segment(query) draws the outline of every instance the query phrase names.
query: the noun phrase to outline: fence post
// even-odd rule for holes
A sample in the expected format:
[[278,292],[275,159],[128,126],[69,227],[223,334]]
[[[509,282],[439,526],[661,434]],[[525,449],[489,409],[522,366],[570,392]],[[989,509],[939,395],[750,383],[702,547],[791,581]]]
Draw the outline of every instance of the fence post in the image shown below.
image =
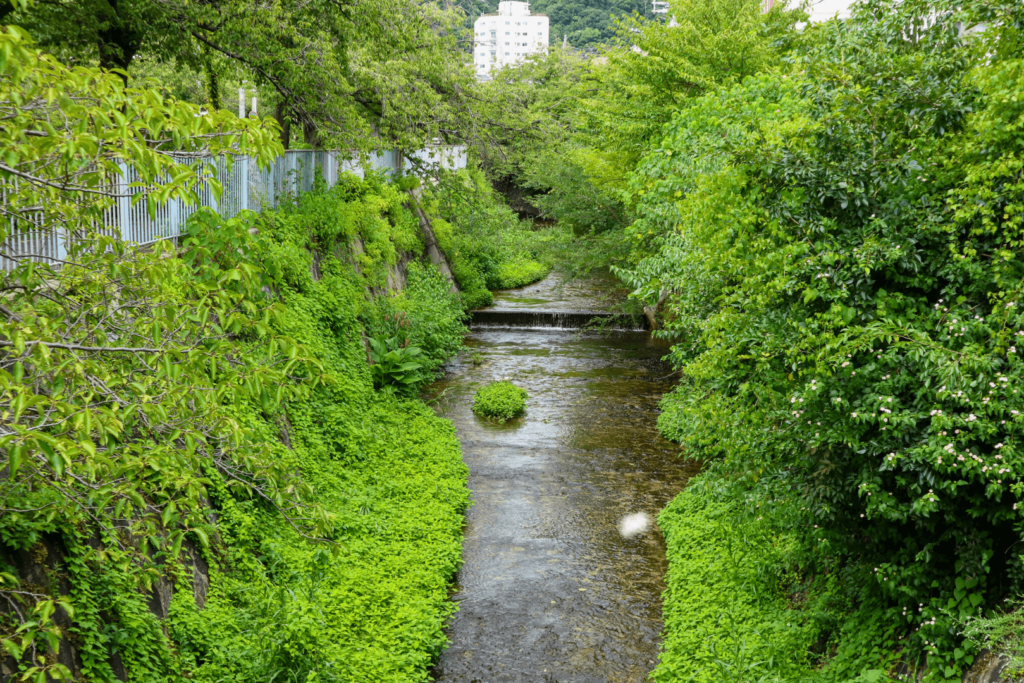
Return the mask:
[[130,241],[131,235],[130,223],[131,221],[131,199],[129,187],[129,169],[127,163],[123,160],[117,163],[120,171],[120,177],[117,184],[117,209],[120,233],[120,238],[124,241]]
[[[219,214],[219,204],[208,180],[207,182],[207,190],[209,198],[209,206],[214,212]],[[214,170],[214,177],[219,176],[219,167],[215,158],[212,165]],[[221,183],[222,197],[224,189],[223,183]],[[220,180],[219,177],[216,179]]]
[[239,196],[239,211],[244,211],[248,209],[248,197],[249,193],[248,182],[249,177],[248,170],[248,156],[242,156],[236,159],[235,164],[236,177],[240,180],[237,185]]
[[176,238],[182,234],[181,218],[180,213],[180,199],[176,197],[168,199],[167,205],[168,227],[166,238]]

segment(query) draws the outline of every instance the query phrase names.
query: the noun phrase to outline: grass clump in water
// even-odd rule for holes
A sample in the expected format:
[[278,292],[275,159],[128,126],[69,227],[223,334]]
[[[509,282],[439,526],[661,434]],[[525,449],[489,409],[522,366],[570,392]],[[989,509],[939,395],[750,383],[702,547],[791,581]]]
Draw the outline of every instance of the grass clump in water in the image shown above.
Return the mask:
[[494,382],[479,390],[474,399],[472,410],[476,414],[504,422],[523,413],[526,406],[527,392],[508,381]]

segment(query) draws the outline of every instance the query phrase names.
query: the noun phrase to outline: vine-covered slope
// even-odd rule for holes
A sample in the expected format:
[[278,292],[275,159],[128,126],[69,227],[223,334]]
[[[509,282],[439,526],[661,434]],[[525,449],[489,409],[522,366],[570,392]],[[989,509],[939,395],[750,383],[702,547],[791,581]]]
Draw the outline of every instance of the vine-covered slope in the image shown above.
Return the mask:
[[[142,507],[170,498],[151,540],[94,526],[78,508],[59,508],[49,519],[28,509],[3,516],[0,561],[5,579],[35,598],[8,601],[36,620],[18,624],[9,606],[4,616],[3,680],[22,670],[94,681],[427,681],[427,669],[444,644],[442,625],[452,608],[446,589],[460,561],[462,514],[468,503],[467,475],[453,427],[422,402],[373,389],[364,337],[390,334],[396,327],[435,367],[461,343],[463,311],[450,283],[433,265],[416,259],[424,244],[406,194],[379,179],[350,179],[331,191],[311,193],[277,211],[225,221],[211,214],[196,215],[178,260],[145,253],[124,256],[143,272],[149,265],[177,281],[163,296],[194,297],[196,283],[213,283],[240,294],[242,311],[273,310],[263,323],[252,313],[220,350],[225,368],[241,357],[256,363],[277,357],[286,343],[295,361],[280,378],[289,388],[277,404],[272,386],[246,393],[247,377],[240,375],[217,403],[259,467],[234,458],[196,457],[196,467],[167,472],[156,458],[135,457],[113,440],[99,442],[104,453],[150,471],[127,473],[119,484]],[[181,363],[174,382],[206,389],[198,367]],[[398,267],[407,287],[369,299],[368,290],[382,291]],[[7,488],[7,505],[27,507],[28,489]],[[194,499],[199,508],[186,527],[175,511]],[[104,521],[118,524],[130,506],[120,504]],[[207,363],[201,369],[216,376],[219,366]],[[195,424],[207,418],[195,403]]]

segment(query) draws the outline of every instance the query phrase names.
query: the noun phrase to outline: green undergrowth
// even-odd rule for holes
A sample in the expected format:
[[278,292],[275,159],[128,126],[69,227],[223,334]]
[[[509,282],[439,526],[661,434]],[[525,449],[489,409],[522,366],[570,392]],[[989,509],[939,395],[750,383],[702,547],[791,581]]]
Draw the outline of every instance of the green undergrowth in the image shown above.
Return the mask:
[[507,421],[523,413],[526,408],[527,391],[506,381],[492,383],[479,390],[475,395],[472,410],[479,415],[491,418],[501,422]]
[[788,609],[794,596],[782,569],[788,541],[759,515],[752,515],[728,487],[705,475],[697,478],[659,514],[658,522],[666,537],[669,566],[663,612],[666,623],[662,655],[652,678],[660,683],[683,681],[744,683],[763,680],[802,680],[807,678],[810,652],[819,635],[814,612]]
[[511,289],[525,286],[541,280],[550,272],[550,268],[544,264],[534,260],[524,259],[518,259],[502,264],[498,267],[496,277],[494,281],[495,289]]
[[[665,535],[669,565],[664,603],[665,631],[660,661],[651,678],[659,683],[718,681],[745,683],[753,681],[830,683],[902,680],[897,673],[904,665],[906,615],[889,609],[871,588],[877,577],[871,567],[844,565],[820,566],[800,546],[797,516],[784,498],[783,474],[767,490],[737,482],[713,465],[695,479],[658,516],[659,525]],[[967,634],[976,642],[1003,642],[1016,653],[1018,614],[1011,613],[999,619],[975,620]]]
[[[463,514],[468,505],[467,474],[453,426],[421,401],[374,389],[364,334],[398,335],[422,349],[432,371],[461,345],[463,310],[446,279],[431,264],[409,263],[406,291],[370,301],[368,290],[382,286],[403,252],[423,248],[404,193],[379,178],[346,178],[332,191],[321,189],[258,216],[249,212],[227,221],[206,210],[192,217],[178,260],[142,252],[125,254],[135,268],[152,268],[161,275],[129,281],[128,286],[158,284],[151,297],[188,300],[198,291],[238,295],[236,310],[216,309],[231,333],[184,341],[181,359],[206,344],[225,343],[216,363],[152,360],[167,386],[194,386],[202,398],[210,381],[244,361],[285,369],[262,385],[249,386],[256,378],[238,373],[212,403],[191,403],[164,417],[199,423],[216,407],[222,427],[209,430],[210,450],[187,435],[197,466],[168,471],[173,461],[144,455],[168,447],[179,461],[186,448],[181,430],[146,437],[140,463],[128,459],[131,432],[116,441],[96,436],[102,454],[125,455],[119,486],[132,502],[164,505],[151,540],[93,536],[86,517],[5,515],[1,527],[0,577],[6,585],[17,570],[4,561],[15,548],[46,557],[38,544],[43,533],[58,539],[66,558],[61,571],[71,592],[64,597],[70,617],[62,631],[73,643],[86,681],[114,682],[121,664],[132,681],[400,682],[429,681],[428,671],[445,644],[443,625],[455,606],[447,599],[449,583],[460,564]],[[209,583],[202,609],[193,600],[193,571],[181,546],[186,539],[209,565]],[[151,591],[162,577],[176,586],[168,617],[161,621],[151,610]],[[185,503],[199,507],[185,531],[177,529]],[[123,503],[103,514],[132,515],[132,507]],[[49,635],[40,630],[36,643],[45,649]],[[28,510],[33,500],[10,499]],[[179,324],[163,315],[154,324]],[[172,548],[160,538],[177,538]],[[153,389],[151,403],[164,395]]]
[[481,172],[471,169],[464,169],[445,176],[425,193],[425,203],[433,214],[439,217],[433,221],[438,242],[450,260],[454,273],[461,286],[464,305],[469,310],[492,304],[493,299],[490,290],[508,289],[527,285],[544,278],[550,271],[549,243],[564,241],[558,228],[536,229],[531,222],[520,219],[491,187]]
[[[458,348],[463,329],[459,304],[434,266],[411,263],[406,291],[368,304],[365,288],[380,285],[383,268],[395,263],[396,253],[420,246],[402,193],[377,179],[351,181],[329,192],[312,193],[279,212],[264,215],[257,224],[263,238],[253,248],[253,259],[265,267],[275,263],[296,277],[285,279],[280,295],[289,313],[284,331],[311,350],[324,365],[324,379],[306,401],[291,406],[273,422],[253,411],[245,416],[271,441],[286,434],[292,449],[278,448],[314,490],[316,502],[335,516],[331,545],[308,542],[275,511],[232,496],[219,486],[213,495],[221,508],[224,556],[211,574],[210,598],[202,612],[186,597],[177,599],[170,623],[171,638],[178,643],[181,668],[194,680],[334,680],[427,681],[427,670],[446,642],[441,627],[453,608],[447,597],[447,585],[460,564],[462,514],[467,506],[466,473],[453,427],[420,402],[374,391],[360,330],[391,325],[422,348],[435,367]],[[366,251],[357,258],[360,272],[342,254],[325,252],[335,240],[362,238]],[[315,281],[300,267],[309,248],[319,249],[321,278]],[[281,253],[289,252],[300,264],[280,260]]]

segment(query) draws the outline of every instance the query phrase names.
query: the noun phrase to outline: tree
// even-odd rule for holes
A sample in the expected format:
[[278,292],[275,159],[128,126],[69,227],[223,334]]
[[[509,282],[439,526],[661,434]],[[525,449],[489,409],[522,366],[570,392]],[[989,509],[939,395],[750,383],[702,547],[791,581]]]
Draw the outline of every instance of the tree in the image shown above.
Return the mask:
[[1024,371],[1016,341],[1022,338],[1021,178],[1020,89],[1022,7],[1013,3],[874,0],[855,5],[851,19],[812,28],[792,70],[749,77],[743,83],[710,92],[678,112],[644,156],[630,184],[637,220],[628,231],[638,263],[620,271],[646,304],[668,293],[664,322],[685,381],[666,403],[660,424],[741,500],[796,546],[789,559],[808,597],[834,577],[856,601],[834,626],[839,653],[829,665],[836,679],[848,680],[866,669],[891,670],[898,656],[909,667],[927,663],[932,680],[953,679],[972,663],[980,644],[964,640],[961,623],[1022,589],[1020,441],[1024,430]]
[[462,66],[463,55],[458,46],[461,13],[417,0],[351,0],[269,0],[256,6],[244,0],[220,0],[198,4],[181,0],[119,0],[109,3],[86,0],[59,0],[16,11],[8,19],[28,28],[43,46],[73,54],[81,62],[127,71],[137,53],[176,61],[206,75],[208,86],[215,89],[219,68],[226,68],[272,92],[282,128],[297,121],[310,143],[368,147],[383,145],[413,148],[455,129],[450,102],[457,101],[473,77]]
[[[0,450],[4,475],[0,487],[0,536],[6,546],[27,548],[51,532],[76,541],[73,571],[88,571],[96,561],[123,567],[145,585],[156,554],[174,560],[186,538],[205,546],[211,533],[204,472],[281,510],[306,534],[320,533],[330,525],[326,512],[302,502],[308,490],[267,454],[253,428],[237,420],[232,405],[255,400],[268,412],[298,393],[296,375],[320,376],[288,337],[270,332],[278,308],[260,292],[267,280],[251,266],[208,268],[210,260],[237,255],[245,219],[205,232],[189,253],[190,266],[164,255],[168,247],[159,241],[152,252],[137,250],[102,231],[104,213],[130,190],[119,180],[125,163],[138,173],[130,193],[150,209],[172,197],[193,201],[201,183],[218,188],[200,157],[230,151],[245,152],[262,164],[279,152],[274,122],[244,120],[162,97],[156,90],[127,88],[117,75],[95,68],[69,68],[35,48],[22,28],[0,29],[0,188],[5,200],[0,206],[0,256],[16,265],[0,275]],[[74,614],[75,605],[19,583],[14,575],[0,571],[2,651],[20,663],[24,678],[67,678],[68,669],[44,653],[55,652],[62,634],[54,618]],[[66,254],[29,254],[8,247],[40,232],[62,238]],[[270,354],[238,355],[236,338],[273,339]]]

